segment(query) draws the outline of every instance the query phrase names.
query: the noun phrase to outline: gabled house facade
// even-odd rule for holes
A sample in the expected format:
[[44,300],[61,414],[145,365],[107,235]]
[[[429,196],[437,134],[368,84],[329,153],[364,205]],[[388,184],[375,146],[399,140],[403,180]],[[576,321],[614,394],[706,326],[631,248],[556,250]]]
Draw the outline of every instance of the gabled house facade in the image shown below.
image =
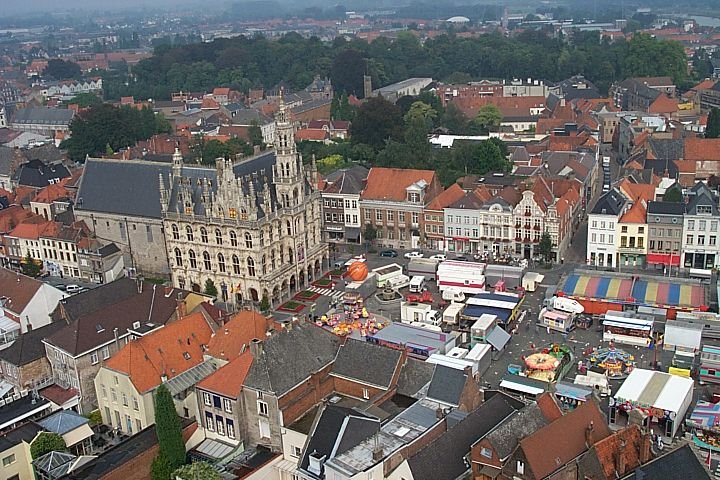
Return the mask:
[[598,267],[616,267],[617,251],[615,240],[617,226],[628,202],[627,198],[617,188],[613,188],[608,192],[602,195],[588,216],[587,264]]
[[683,222],[685,209],[684,203],[676,202],[667,202],[649,201],[647,209],[648,239],[647,264],[664,271],[672,267],[679,267],[681,263],[682,251]]
[[321,183],[323,230],[323,239],[327,242],[333,244],[361,244],[362,240],[360,200],[360,195],[364,187],[368,174],[368,170],[360,165],[347,169],[341,169],[327,176]]
[[720,220],[720,214],[717,195],[713,192],[703,182],[698,182],[688,192],[688,199],[683,224],[683,238],[682,242],[683,260],[682,264],[684,268],[712,269],[720,266],[720,245],[718,241],[718,227]]

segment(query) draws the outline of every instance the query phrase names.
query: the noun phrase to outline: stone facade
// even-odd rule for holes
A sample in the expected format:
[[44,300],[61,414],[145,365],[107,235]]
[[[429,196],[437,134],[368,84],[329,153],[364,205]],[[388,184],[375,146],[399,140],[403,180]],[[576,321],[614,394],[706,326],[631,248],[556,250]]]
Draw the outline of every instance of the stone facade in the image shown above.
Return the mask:
[[216,169],[188,169],[183,167],[181,154],[176,151],[168,186],[160,175],[160,192],[165,240],[173,284],[178,287],[200,291],[209,279],[214,283],[221,299],[239,305],[248,302],[259,302],[265,294],[275,304],[290,297],[293,292],[319,277],[328,262],[328,249],[321,239],[321,198],[318,190],[314,162],[310,168],[305,167],[295,145],[293,124],[288,117],[283,103],[276,119],[275,152],[234,164],[228,159],[217,159]]

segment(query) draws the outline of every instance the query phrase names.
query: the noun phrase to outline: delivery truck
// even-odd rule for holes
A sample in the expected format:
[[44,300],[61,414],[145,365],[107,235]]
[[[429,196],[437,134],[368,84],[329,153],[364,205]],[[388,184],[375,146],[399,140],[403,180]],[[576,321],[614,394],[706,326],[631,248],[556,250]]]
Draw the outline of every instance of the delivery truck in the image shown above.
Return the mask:
[[430,325],[439,326],[442,321],[440,314],[437,310],[433,310],[431,305],[413,302],[401,302],[401,321],[404,323],[409,323],[418,322],[425,323]]

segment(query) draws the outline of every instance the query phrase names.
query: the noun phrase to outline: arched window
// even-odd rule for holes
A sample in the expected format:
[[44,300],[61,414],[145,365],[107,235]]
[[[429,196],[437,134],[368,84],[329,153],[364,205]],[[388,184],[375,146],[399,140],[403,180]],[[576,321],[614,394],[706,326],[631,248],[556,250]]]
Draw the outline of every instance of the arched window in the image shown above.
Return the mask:
[[252,257],[248,257],[247,260],[248,276],[253,277],[255,276],[255,266],[254,261]]
[[266,255],[263,255],[261,261],[261,265],[262,273],[263,275],[267,274],[267,268],[266,259]]
[[268,229],[269,235],[269,241],[271,244],[274,240],[273,227],[273,225],[270,225]]
[[280,240],[282,237],[282,231],[281,224],[279,221],[277,224],[277,235]]
[[293,250],[294,249],[290,248],[288,250],[288,263],[292,264],[294,260],[293,254]]
[[179,230],[177,225],[176,224],[172,224],[171,228],[173,240],[179,240]]
[[287,233],[288,236],[292,236],[292,227],[290,221],[286,221],[286,225]]
[[283,248],[284,247],[280,246],[279,251],[279,264],[282,265],[284,264],[284,257]]
[[186,235],[187,241],[193,242],[193,234],[192,227],[188,225],[187,227],[186,225]]
[[189,255],[189,259],[190,267],[194,269],[197,268],[196,255],[194,251],[193,250],[189,250],[188,255]]
[[177,267],[182,267],[183,263],[182,254],[179,248],[175,248],[174,252],[175,254],[175,262]]
[[248,232],[246,232],[245,235],[245,240],[246,248],[251,249],[253,248],[253,243],[251,234]]
[[271,268],[273,271],[276,267],[276,254],[274,248],[271,252]]
[[223,243],[223,238],[222,233],[220,229],[216,229],[215,232],[215,236],[217,245],[222,245]]
[[264,230],[260,230],[259,237],[260,246],[264,246]]
[[235,231],[230,231],[229,233],[230,241],[230,245],[234,247],[237,247],[237,235]]
[[206,251],[204,252],[203,253],[203,258],[204,266],[205,270],[211,270],[211,261],[210,254]]
[[239,275],[241,274],[240,267],[240,261],[237,255],[233,255],[232,258],[233,270],[234,274]]
[[201,227],[200,232],[201,237],[201,241],[204,243],[208,243],[208,237],[207,230],[203,227]]
[[226,271],[225,259],[222,253],[219,253],[217,257],[219,270],[221,273],[225,273]]

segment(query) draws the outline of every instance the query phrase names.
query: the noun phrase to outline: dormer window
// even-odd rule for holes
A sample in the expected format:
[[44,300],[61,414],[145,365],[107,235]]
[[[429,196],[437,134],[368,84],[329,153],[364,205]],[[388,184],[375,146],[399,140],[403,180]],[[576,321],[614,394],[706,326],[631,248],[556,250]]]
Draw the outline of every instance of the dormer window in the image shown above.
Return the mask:
[[414,203],[419,203],[420,201],[420,194],[416,192],[408,192],[407,197],[407,201]]

